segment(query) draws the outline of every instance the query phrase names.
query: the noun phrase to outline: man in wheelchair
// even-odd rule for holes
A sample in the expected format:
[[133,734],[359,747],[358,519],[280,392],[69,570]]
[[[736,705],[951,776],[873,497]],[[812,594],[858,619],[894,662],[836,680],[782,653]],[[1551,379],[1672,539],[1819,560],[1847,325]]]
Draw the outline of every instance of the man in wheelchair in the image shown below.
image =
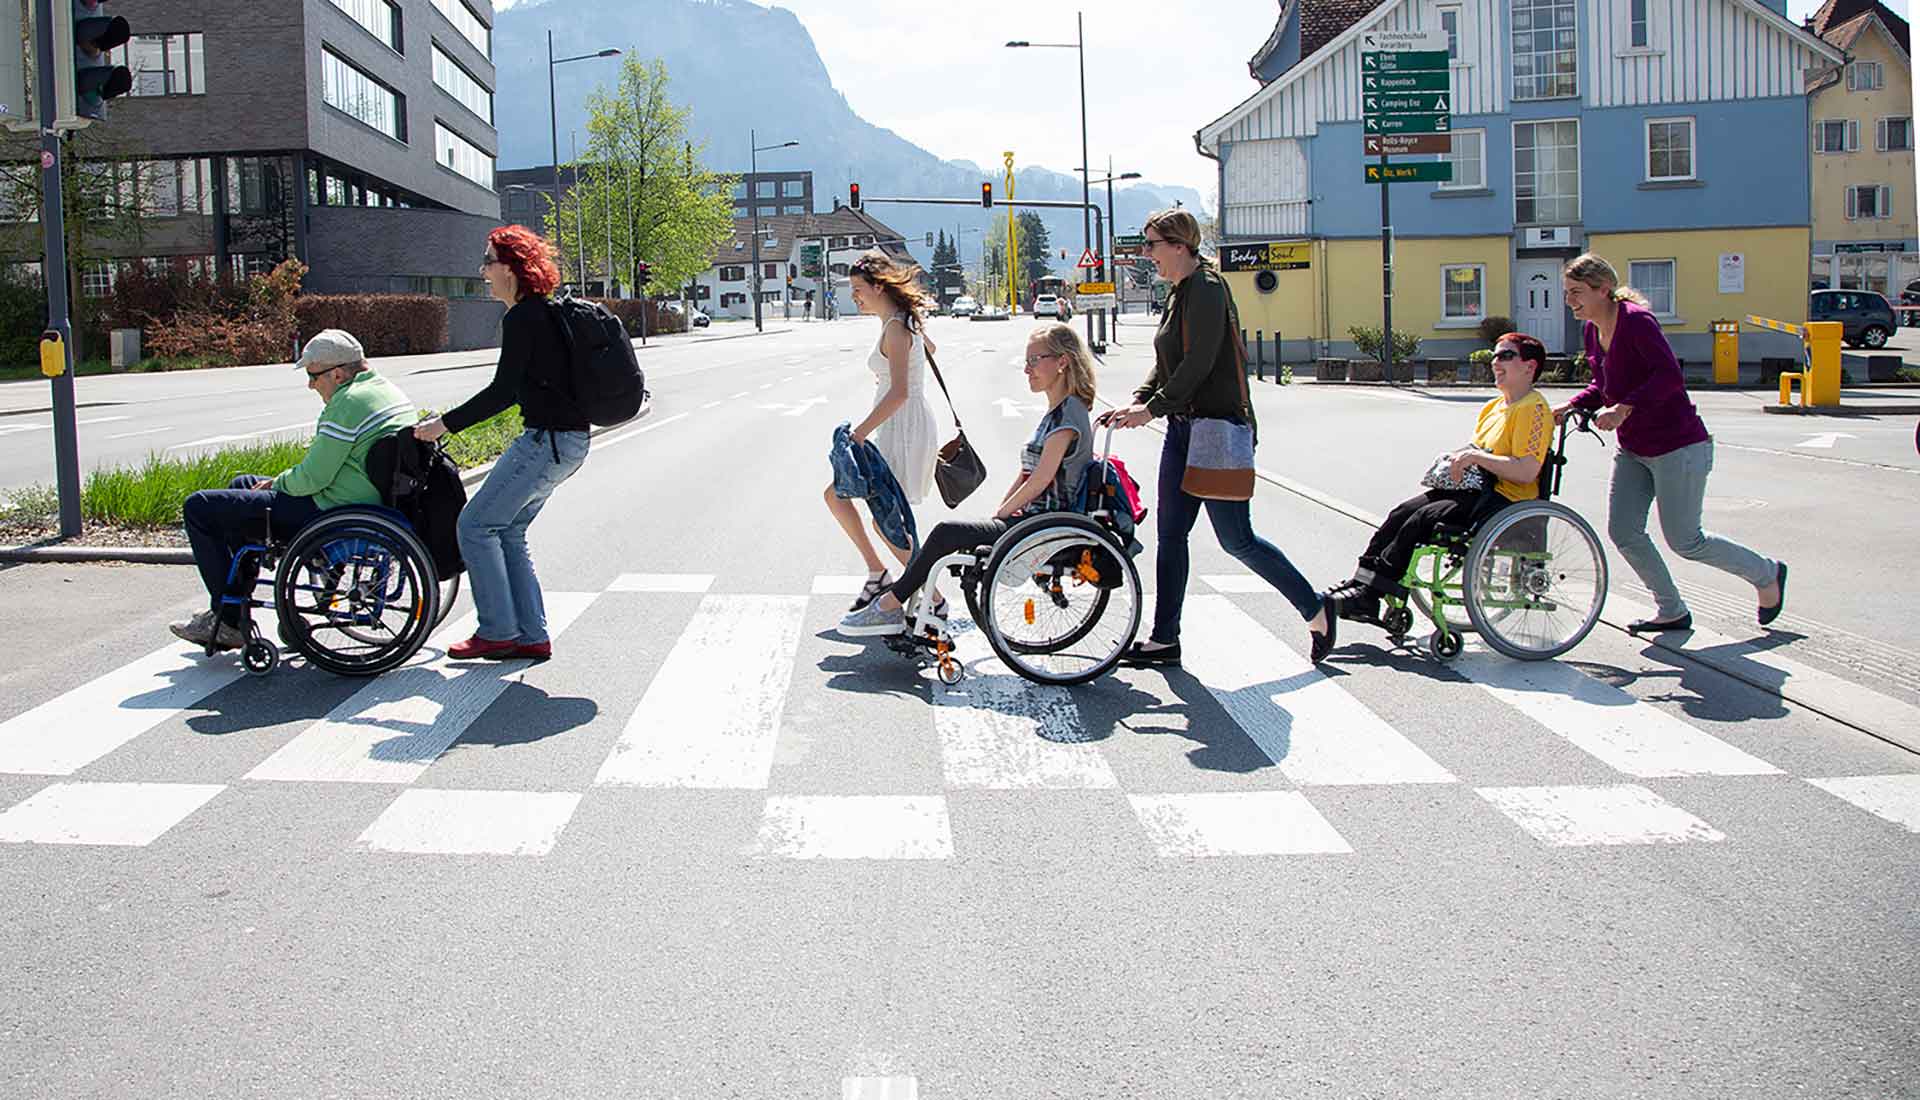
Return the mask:
[[1382,596],[1407,596],[1404,578],[1418,548],[1433,541],[1443,526],[1469,530],[1509,504],[1537,499],[1540,473],[1553,445],[1554,421],[1551,406],[1533,387],[1547,355],[1543,343],[1528,334],[1508,333],[1497,342],[1493,361],[1494,381],[1500,393],[1481,408],[1470,445],[1439,457],[1422,480],[1428,490],[1397,505],[1373,534],[1352,578],[1328,592],[1342,619],[1379,624]]
[[324,510],[351,505],[381,503],[381,495],[367,474],[367,455],[377,440],[416,422],[416,410],[400,389],[368,366],[361,343],[348,332],[329,328],[309,340],[295,365],[305,372],[307,385],[323,403],[311,447],[298,465],[271,477],[249,474],[237,476],[227,489],[195,491],[184,503],[184,527],[211,603],[210,610],[170,626],[174,636],[214,650],[239,649],[248,641],[243,618],[260,569],[257,555],[236,558],[241,548],[268,538],[285,542]]

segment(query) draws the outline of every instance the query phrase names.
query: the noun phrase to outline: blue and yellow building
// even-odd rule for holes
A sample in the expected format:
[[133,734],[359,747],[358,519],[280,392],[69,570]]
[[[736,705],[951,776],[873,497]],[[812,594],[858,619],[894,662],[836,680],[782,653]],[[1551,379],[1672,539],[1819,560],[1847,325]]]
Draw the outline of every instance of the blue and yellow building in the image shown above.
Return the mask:
[[[1694,362],[1711,358],[1711,321],[1755,314],[1791,319],[1805,316],[1811,231],[1808,82],[1844,62],[1844,52],[1794,24],[1776,0],[1282,0],[1278,24],[1249,66],[1262,88],[1195,134],[1198,149],[1219,163],[1222,249],[1275,241],[1306,262],[1229,275],[1246,329],[1279,336],[1287,360],[1355,355],[1348,328],[1381,325],[1381,195],[1364,181],[1360,59],[1363,32],[1385,30],[1445,32],[1450,62],[1452,153],[1395,158],[1399,162],[1446,160],[1454,164],[1451,183],[1392,184],[1395,267],[1394,328],[1422,338],[1422,356],[1458,356],[1482,346],[1475,331],[1487,316],[1507,316],[1559,354],[1579,351],[1580,334],[1562,299],[1560,269],[1582,250],[1598,252],[1652,299],[1678,355]],[[1751,337],[1742,358],[1792,352],[1781,337]]]

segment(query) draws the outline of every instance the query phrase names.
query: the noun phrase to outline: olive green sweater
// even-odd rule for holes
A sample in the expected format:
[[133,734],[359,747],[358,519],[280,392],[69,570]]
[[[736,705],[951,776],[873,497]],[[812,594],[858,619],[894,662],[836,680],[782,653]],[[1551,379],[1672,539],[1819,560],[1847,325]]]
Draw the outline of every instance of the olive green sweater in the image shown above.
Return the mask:
[[1209,267],[1201,267],[1172,290],[1159,328],[1154,338],[1155,367],[1134,396],[1156,416],[1180,415],[1241,420],[1253,425],[1253,410],[1243,398],[1245,369],[1239,350],[1237,311],[1221,274]]

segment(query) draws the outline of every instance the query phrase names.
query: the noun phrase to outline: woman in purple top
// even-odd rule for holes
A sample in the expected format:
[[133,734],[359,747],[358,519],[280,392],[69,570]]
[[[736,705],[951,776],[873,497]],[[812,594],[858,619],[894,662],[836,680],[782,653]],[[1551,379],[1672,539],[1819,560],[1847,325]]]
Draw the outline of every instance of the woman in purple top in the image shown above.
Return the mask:
[[1600,409],[1593,424],[1603,430],[1617,430],[1619,443],[1610,486],[1608,531],[1610,539],[1656,599],[1655,617],[1630,624],[1633,633],[1691,629],[1691,614],[1646,528],[1651,506],[1657,501],[1664,540],[1678,555],[1731,573],[1756,586],[1759,624],[1765,626],[1777,619],[1783,605],[1788,566],[1701,528],[1705,483],[1714,459],[1711,436],[1686,393],[1681,369],[1643,295],[1620,284],[1614,267],[1591,252],[1576,258],[1563,271],[1563,292],[1575,317],[1584,322],[1584,344],[1594,381],[1555,412],[1558,421],[1572,408]]

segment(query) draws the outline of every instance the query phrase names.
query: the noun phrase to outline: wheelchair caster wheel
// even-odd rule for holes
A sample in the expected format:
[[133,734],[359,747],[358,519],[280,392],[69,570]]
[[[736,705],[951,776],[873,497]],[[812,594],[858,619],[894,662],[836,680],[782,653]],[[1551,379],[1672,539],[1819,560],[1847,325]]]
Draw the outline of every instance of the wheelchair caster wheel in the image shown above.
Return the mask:
[[1456,633],[1443,634],[1437,631],[1428,637],[1428,648],[1431,655],[1438,661],[1449,662],[1459,656],[1463,648],[1463,637]]
[[964,670],[958,661],[949,657],[937,662],[937,677],[943,685],[951,687],[960,683],[964,675]]
[[1405,637],[1411,630],[1413,623],[1413,613],[1406,607],[1396,607],[1386,611],[1382,619],[1382,625],[1389,636],[1397,640]]
[[263,676],[272,672],[278,665],[280,658],[277,648],[269,642],[257,638],[245,644],[241,656],[243,666],[248,675]]

